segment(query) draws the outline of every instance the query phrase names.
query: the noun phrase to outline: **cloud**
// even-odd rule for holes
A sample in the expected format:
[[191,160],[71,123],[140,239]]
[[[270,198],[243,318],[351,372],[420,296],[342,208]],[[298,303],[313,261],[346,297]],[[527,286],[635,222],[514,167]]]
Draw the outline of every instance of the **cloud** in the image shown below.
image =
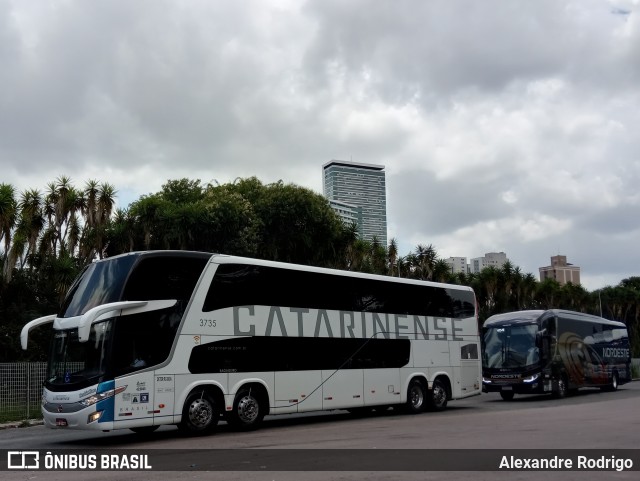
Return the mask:
[[38,2],[30,0],[4,0],[0,22],[0,180],[23,188],[42,188],[61,174],[70,175],[79,186],[91,177],[113,183],[120,192],[122,205],[159,188],[167,180],[185,177],[223,183],[254,175],[266,183],[283,179],[322,192],[321,165],[333,158],[385,165],[387,174],[389,237],[397,237],[405,254],[419,244],[434,244],[441,255],[476,257],[502,250],[519,266],[537,275],[537,269],[559,252],[581,267],[591,289],[637,274],[638,211],[640,94],[640,14],[637,0],[542,0],[534,2],[409,1],[231,1],[115,0]]

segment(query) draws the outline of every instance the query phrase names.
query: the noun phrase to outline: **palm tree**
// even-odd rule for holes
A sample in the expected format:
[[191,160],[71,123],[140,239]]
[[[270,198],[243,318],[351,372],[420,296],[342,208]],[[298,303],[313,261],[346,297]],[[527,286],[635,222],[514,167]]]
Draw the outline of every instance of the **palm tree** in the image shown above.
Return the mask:
[[47,241],[52,243],[49,250],[54,256],[63,255],[67,250],[66,239],[67,231],[71,218],[77,213],[85,209],[84,200],[82,193],[75,189],[71,182],[70,178],[66,176],[60,176],[56,181],[48,184],[48,192],[45,198],[45,215],[47,216],[49,227],[54,229],[47,237]]
[[117,191],[113,185],[109,183],[103,183],[99,185],[95,216],[95,222],[94,227],[96,230],[96,237],[95,248],[100,259],[103,258],[105,232],[111,218],[111,215],[114,208]]
[[414,274],[418,279],[427,280],[432,280],[437,254],[433,245],[429,244],[428,246],[418,245],[415,252],[415,260],[417,263],[414,267]]
[[4,255],[7,255],[10,247],[12,232],[15,226],[17,217],[17,203],[15,197],[15,189],[11,184],[0,183],[0,242],[4,241]]
[[537,301],[542,309],[551,309],[557,307],[556,303],[559,297],[561,286],[555,279],[547,278],[538,284],[538,288],[536,294]]
[[397,264],[398,258],[398,247],[396,239],[393,237],[390,241],[387,251],[388,258],[389,274],[390,276],[394,276],[394,271],[397,271],[399,278],[400,274]]
[[437,282],[449,283],[452,282],[453,276],[451,265],[447,261],[443,259],[437,259],[434,265],[433,270],[433,279]]
[[[22,230],[27,240],[28,245],[21,263],[24,266],[30,256],[35,256],[37,252],[37,242],[45,226],[46,222],[43,211],[43,199],[40,191],[33,189],[28,189],[23,192],[19,203],[20,217],[20,221],[19,230]],[[34,266],[29,263],[30,269]]]
[[135,241],[135,234],[134,219],[128,209],[117,209],[112,220],[110,222],[107,229],[107,236],[109,245],[108,250],[117,254],[134,251]]

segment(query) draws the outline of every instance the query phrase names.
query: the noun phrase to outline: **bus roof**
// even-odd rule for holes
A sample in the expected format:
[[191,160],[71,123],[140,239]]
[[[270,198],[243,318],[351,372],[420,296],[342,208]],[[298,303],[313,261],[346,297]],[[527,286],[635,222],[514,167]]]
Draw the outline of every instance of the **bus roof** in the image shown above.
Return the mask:
[[472,287],[455,284],[450,284],[438,282],[405,278],[343,270],[305,265],[258,259],[236,256],[221,254],[214,254],[212,257],[212,262],[223,264],[245,263],[253,265],[262,266],[273,267],[285,269],[301,270],[311,272],[353,277],[399,283],[419,285],[429,285],[440,288],[445,288],[464,291],[473,291]]
[[593,322],[603,324],[614,325],[620,327],[626,327],[624,323],[606,319],[601,317],[575,311],[559,309],[551,309],[547,310],[535,310],[517,311],[493,315],[486,320],[484,326],[499,324],[506,322],[533,322],[543,317],[559,317],[588,322]]

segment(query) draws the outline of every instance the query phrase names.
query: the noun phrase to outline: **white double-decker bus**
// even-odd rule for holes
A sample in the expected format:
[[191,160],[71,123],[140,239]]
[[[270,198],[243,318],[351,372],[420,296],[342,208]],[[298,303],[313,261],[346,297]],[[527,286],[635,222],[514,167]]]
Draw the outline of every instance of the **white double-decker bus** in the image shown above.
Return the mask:
[[47,378],[44,384],[42,411],[46,427],[109,430],[128,428],[140,433],[171,423],[192,434],[211,432],[221,417],[241,429],[256,427],[266,415],[340,409],[357,412],[399,405],[411,413],[445,409],[447,401],[481,394],[480,344],[474,292],[468,287],[387,277],[199,252],[171,251],[150,251],[125,254],[90,264],[73,284],[58,314],[37,319],[24,326],[20,337],[25,350],[31,328],[52,322],[53,330]]

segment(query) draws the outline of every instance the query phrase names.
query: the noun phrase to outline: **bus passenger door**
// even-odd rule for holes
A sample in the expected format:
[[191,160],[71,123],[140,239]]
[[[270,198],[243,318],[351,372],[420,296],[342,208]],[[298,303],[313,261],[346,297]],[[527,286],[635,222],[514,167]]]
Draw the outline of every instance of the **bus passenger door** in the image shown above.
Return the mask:
[[155,378],[155,404],[153,405],[154,421],[154,425],[169,424],[173,421],[173,414],[175,387],[175,377],[176,376],[156,373]]
[[115,403],[114,421],[120,429],[130,424],[140,426],[140,420],[146,419],[148,421],[141,425],[152,425],[154,414],[154,371],[147,371],[133,374],[116,379],[116,388],[126,386],[125,390],[116,396]]

